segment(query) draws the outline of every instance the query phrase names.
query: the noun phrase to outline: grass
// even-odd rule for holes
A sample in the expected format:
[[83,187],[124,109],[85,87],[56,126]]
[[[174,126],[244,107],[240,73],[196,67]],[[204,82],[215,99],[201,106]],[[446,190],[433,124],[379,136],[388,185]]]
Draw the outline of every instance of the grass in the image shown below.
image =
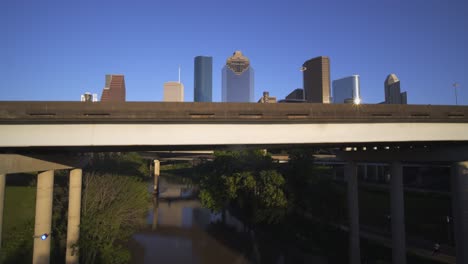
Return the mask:
[[3,229],[3,234],[7,235],[10,230],[21,226],[25,223],[29,221],[33,221],[35,214],[35,203],[36,189],[35,187],[19,186],[7,186],[6,188],[4,208]]
[[20,186],[7,186],[5,192],[4,215],[2,238],[2,246],[0,256],[0,263],[8,264],[11,263],[26,263],[31,262],[32,254],[33,241],[32,237],[34,232],[35,201],[36,191],[36,187]]

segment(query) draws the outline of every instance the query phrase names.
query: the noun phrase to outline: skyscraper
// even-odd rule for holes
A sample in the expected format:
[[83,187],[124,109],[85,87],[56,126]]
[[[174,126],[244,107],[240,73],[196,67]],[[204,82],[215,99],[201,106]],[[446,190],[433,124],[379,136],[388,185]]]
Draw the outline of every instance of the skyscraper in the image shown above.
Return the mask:
[[385,103],[388,104],[407,104],[407,93],[405,92],[401,93],[400,85],[400,81],[395,74],[391,73],[393,74],[388,75],[384,83],[385,91]]
[[164,102],[183,102],[184,100],[184,88],[183,84],[179,82],[172,81],[170,82],[166,82],[163,87],[164,91]]
[[304,63],[302,68],[303,70],[303,85],[305,98],[306,102],[313,103],[330,103],[330,61],[328,57],[324,56],[320,56],[309,60]]
[[197,56],[194,60],[194,102],[212,102],[212,57],[204,56]]
[[359,75],[351,75],[353,76],[346,77],[332,81],[333,91],[333,103],[343,103],[351,101],[356,104],[361,104],[360,89],[360,79]]
[[105,84],[105,86],[102,93],[101,100],[102,102],[106,101],[110,101],[125,102],[126,98],[126,91],[125,84],[124,75],[110,74],[112,75],[106,75]]
[[250,66],[250,62],[248,58],[242,55],[241,51],[235,51],[233,55],[227,59],[226,65],[222,68],[222,102],[254,102],[254,69]]

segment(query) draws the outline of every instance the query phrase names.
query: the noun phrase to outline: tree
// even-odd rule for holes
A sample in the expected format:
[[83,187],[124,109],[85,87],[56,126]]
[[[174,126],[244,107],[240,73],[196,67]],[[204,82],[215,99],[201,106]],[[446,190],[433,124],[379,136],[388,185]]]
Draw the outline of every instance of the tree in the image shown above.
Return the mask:
[[252,224],[256,223],[265,222],[271,223],[279,221],[284,215],[287,202],[283,189],[285,181],[281,174],[274,170],[274,165],[270,156],[264,154],[260,151],[228,151],[216,152],[214,162],[203,165],[203,169],[199,170],[201,180],[200,185],[200,198],[203,205],[215,211],[221,211],[225,208],[230,205],[240,209],[246,221]]
[[130,236],[134,229],[144,224],[144,216],[147,211],[149,197],[146,185],[137,178],[120,176],[107,174],[103,175],[99,175],[91,173],[84,176],[84,186],[82,202],[82,214],[80,228],[80,238],[79,242],[80,258],[80,263],[125,263],[129,261],[131,253],[122,246],[122,242],[126,241]]

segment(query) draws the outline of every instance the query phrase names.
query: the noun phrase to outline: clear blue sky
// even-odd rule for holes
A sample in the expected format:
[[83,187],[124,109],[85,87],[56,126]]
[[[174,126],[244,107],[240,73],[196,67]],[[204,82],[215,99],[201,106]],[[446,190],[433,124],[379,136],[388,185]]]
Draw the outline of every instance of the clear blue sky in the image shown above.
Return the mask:
[[295,88],[302,87],[302,73],[298,70],[305,60],[322,55],[331,57],[331,80],[355,74],[361,75],[361,95],[365,103],[377,103],[384,99],[384,80],[389,73],[395,73],[401,81],[402,90],[408,92],[408,104],[455,104],[455,98],[452,83],[459,82],[459,104],[468,105],[468,0],[393,0],[335,1],[294,0],[282,1],[245,0],[233,1],[211,0],[94,1],[40,0],[1,0],[0,7],[0,100],[52,100],[77,101],[86,90],[101,95],[106,73],[125,74],[128,101],[161,101],[163,82],[177,80],[179,63],[182,68],[182,81],[185,86],[185,101],[193,101],[193,60],[196,55],[213,55],[213,100],[221,101],[221,69],[228,57],[236,50],[240,50],[250,59],[255,71],[255,99],[259,98],[264,89],[281,99]]

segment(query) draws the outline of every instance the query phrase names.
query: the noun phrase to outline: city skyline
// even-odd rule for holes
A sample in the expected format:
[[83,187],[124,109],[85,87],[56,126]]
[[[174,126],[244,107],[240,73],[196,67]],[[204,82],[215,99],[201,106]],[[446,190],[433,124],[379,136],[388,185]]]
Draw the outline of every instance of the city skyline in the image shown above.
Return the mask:
[[[457,82],[459,105],[468,104],[468,77],[465,72],[468,67],[468,30],[463,25],[468,24],[468,18],[464,14],[468,3],[458,0],[447,3],[435,1],[388,2],[358,1],[351,3],[335,1],[320,4],[307,2],[275,3],[241,1],[236,6],[210,1],[167,3],[142,2],[134,3],[81,1],[73,3],[57,2],[46,0],[39,3],[32,1],[8,1],[0,3],[0,30],[5,40],[0,45],[0,73],[0,100],[49,100],[72,101],[85,91],[101,94],[102,76],[108,73],[121,73],[125,75],[128,101],[161,101],[163,92],[160,88],[165,81],[178,78],[172,70],[180,64],[184,71],[182,79],[186,89],[186,100],[193,98],[194,80],[194,57],[203,53],[213,57],[213,101],[221,102],[221,74],[218,74],[225,62],[226,55],[235,50],[243,50],[255,64],[255,99],[261,98],[263,91],[269,91],[272,96],[282,98],[302,85],[301,65],[307,59],[323,55],[331,58],[331,80],[359,73],[361,80],[361,96],[365,103],[378,103],[384,101],[382,82],[388,74],[395,73],[402,81],[409,95],[408,104],[456,104],[453,83]],[[172,23],[167,23],[168,15],[176,11],[181,17]],[[239,12],[243,14],[243,20],[236,19]],[[201,16],[199,10],[207,11]]]

